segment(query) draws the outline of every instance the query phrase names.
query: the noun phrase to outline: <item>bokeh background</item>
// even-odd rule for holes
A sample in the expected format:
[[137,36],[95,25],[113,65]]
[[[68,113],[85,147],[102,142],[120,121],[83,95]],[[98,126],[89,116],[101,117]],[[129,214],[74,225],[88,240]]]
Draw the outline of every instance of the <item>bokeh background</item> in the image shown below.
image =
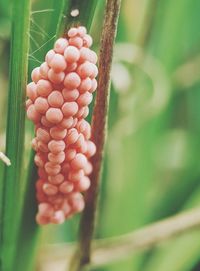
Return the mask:
[[[108,132],[103,171],[96,234],[96,238],[104,238],[130,232],[147,224],[199,205],[200,201],[200,151],[200,37],[199,22],[200,0],[123,0],[114,52],[110,101]],[[94,270],[117,271],[196,271],[200,270],[200,231],[185,234],[165,243],[149,251],[137,253],[125,260]],[[32,69],[41,63],[46,51],[51,48],[54,40],[59,10],[57,8],[56,1],[51,0],[47,1],[37,0],[33,2],[31,21],[29,65],[29,77]],[[66,259],[55,253],[51,253],[49,248],[55,244],[60,252],[67,242],[76,241],[79,221],[78,215],[61,226],[46,226],[40,230],[37,239],[36,261],[33,270],[44,271],[58,271],[65,270]],[[6,114],[7,109],[11,15],[11,1],[0,1],[0,151],[4,151],[5,145]],[[94,38],[94,49],[98,51],[101,33],[104,2],[99,0],[91,29],[91,33]],[[25,174],[27,169],[30,153],[30,141],[33,135],[33,127],[27,120],[26,129],[26,145]],[[0,175],[2,171],[2,162],[0,162]]]

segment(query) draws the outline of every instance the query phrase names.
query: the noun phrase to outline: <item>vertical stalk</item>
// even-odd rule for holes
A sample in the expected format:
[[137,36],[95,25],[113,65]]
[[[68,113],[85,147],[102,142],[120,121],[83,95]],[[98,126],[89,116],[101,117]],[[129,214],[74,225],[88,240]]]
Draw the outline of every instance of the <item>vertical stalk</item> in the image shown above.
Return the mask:
[[24,110],[25,98],[25,89],[27,78],[28,51],[29,47],[29,39],[28,35],[30,23],[29,24],[30,12],[30,0],[13,0],[12,24],[11,45],[10,69],[9,82],[10,82],[8,100],[8,113],[7,122],[6,145],[6,154],[11,161],[11,167],[5,167],[4,174],[3,194],[1,216],[0,220],[2,224],[0,228],[0,249],[1,253],[0,270],[13,271],[12,267],[15,250],[18,221],[18,212],[21,201],[20,196],[20,185],[22,173],[24,145],[25,108]]
[[98,88],[94,108],[92,122],[92,139],[96,145],[97,151],[92,160],[93,168],[93,172],[91,175],[91,186],[86,195],[86,205],[82,215],[80,226],[79,246],[77,251],[72,260],[70,271],[78,271],[82,270],[84,266],[90,262],[91,248],[91,243],[94,231],[99,188],[104,149],[106,137],[107,123],[107,119],[109,103],[110,78],[113,50],[116,35],[121,0],[107,0],[104,19],[99,59],[99,69]]

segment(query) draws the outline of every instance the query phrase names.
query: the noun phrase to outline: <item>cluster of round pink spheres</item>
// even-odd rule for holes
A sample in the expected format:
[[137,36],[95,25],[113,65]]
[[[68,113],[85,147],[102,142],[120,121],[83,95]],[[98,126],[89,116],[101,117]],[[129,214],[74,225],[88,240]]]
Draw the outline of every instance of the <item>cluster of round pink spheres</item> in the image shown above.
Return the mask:
[[85,27],[81,26],[72,28],[68,31],[67,38],[60,38],[54,43],[54,48],[47,53],[45,58],[45,62],[33,70],[31,76],[33,81],[27,85],[27,93],[28,99],[26,103],[28,118],[34,122],[36,136],[31,143],[36,153],[35,158],[35,162],[38,167],[38,174],[39,178],[36,183],[37,198],[38,204],[38,212],[36,218],[37,223],[42,225],[50,223],[60,224],[77,212],[81,212],[84,207],[84,199],[82,193],[88,189],[90,185],[90,180],[88,176],[92,170],[92,166],[89,161],[90,157],[94,155],[96,150],[94,143],[90,140],[91,134],[91,128],[89,123],[85,119],[89,112],[88,106],[91,102],[93,97],[92,93],[97,89],[97,82],[95,78],[98,74],[98,70],[96,65],[97,59],[96,53],[89,48],[92,44],[92,39],[87,33]]

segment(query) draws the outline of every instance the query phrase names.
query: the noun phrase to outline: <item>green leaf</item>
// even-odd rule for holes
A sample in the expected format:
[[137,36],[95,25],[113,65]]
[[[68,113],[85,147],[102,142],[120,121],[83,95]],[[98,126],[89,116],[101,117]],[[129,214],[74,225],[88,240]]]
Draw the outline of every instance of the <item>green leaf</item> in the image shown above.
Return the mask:
[[21,203],[20,192],[21,194],[21,181],[23,166],[24,140],[25,114],[25,90],[27,75],[28,54],[29,46],[29,39],[28,34],[29,30],[30,2],[29,0],[17,0],[13,2],[11,45],[10,70],[10,74],[9,78],[10,82],[8,102],[8,113],[6,139],[6,154],[11,161],[11,166],[4,169],[3,184],[3,193],[1,213],[0,239],[1,263],[0,261],[1,270],[5,270],[12,271],[13,258],[15,253],[17,233],[19,219],[18,214]]

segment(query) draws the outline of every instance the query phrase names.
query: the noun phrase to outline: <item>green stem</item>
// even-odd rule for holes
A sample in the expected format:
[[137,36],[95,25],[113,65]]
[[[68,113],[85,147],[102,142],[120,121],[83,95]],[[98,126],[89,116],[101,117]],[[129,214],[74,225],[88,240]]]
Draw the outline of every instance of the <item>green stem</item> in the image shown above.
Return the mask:
[[121,0],[108,0],[106,6],[103,27],[99,59],[99,71],[98,88],[94,108],[92,122],[92,138],[97,148],[96,153],[92,160],[93,168],[93,172],[91,175],[91,186],[86,195],[86,205],[81,219],[80,228],[79,248],[72,261],[70,270],[77,271],[82,270],[84,266],[90,262],[91,250],[91,245],[94,231],[97,205],[99,188],[103,158],[104,148],[106,137],[107,123],[107,119],[109,103],[110,77],[114,43],[116,35]]
[[29,39],[28,34],[30,25],[29,21],[30,15],[30,0],[17,0],[12,2],[13,4],[11,46],[10,75],[9,76],[10,88],[9,86],[8,107],[7,127],[6,140],[6,154],[11,161],[11,167],[5,167],[4,174],[3,194],[1,216],[0,221],[2,221],[0,236],[1,256],[1,270],[12,271],[12,267],[15,250],[15,243],[17,236],[17,230],[18,222],[17,215],[19,211],[20,203],[20,186],[21,182],[23,161],[24,145],[25,109],[24,111],[25,97],[25,88],[27,80],[27,69],[28,59]]

